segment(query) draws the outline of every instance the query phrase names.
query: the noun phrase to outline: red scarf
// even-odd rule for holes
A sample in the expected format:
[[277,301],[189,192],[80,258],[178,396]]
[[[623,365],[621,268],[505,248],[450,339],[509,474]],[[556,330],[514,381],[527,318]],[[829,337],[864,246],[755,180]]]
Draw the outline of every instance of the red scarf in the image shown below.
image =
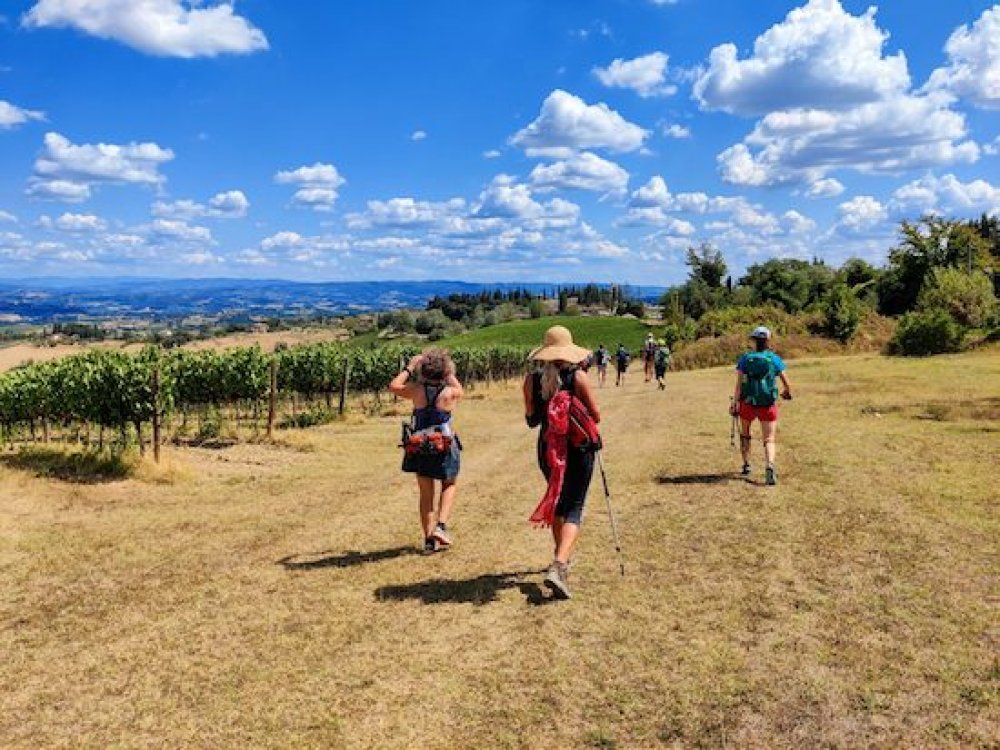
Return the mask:
[[545,455],[549,470],[548,486],[545,494],[529,519],[531,523],[540,528],[550,527],[555,521],[555,511],[562,489],[566,470],[568,451],[568,434],[571,397],[568,391],[559,391],[549,402],[547,412],[547,426],[545,434]]

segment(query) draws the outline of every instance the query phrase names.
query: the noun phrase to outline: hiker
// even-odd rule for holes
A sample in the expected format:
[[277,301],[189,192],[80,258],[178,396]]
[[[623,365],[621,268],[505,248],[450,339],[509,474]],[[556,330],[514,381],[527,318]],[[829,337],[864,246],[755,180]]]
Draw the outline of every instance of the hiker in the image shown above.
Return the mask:
[[616,353],[616,386],[621,386],[624,382],[626,373],[630,362],[631,356],[629,352],[622,343],[619,343]]
[[771,331],[765,326],[759,326],[749,335],[754,344],[754,350],[741,355],[736,366],[737,374],[735,390],[730,415],[740,418],[740,439],[743,464],[741,474],[748,477],[751,473],[750,458],[752,421],[760,419],[766,461],[765,480],[766,485],[776,485],[775,459],[776,447],[775,443],[778,420],[778,390],[774,379],[779,378],[782,384],[781,398],[788,400],[792,398],[791,387],[787,376],[785,363],[777,354],[770,350]]
[[647,333],[647,335],[642,350],[642,357],[644,369],[645,382],[649,382],[652,378],[654,369],[654,360],[657,346],[652,333]]
[[671,354],[669,349],[666,344],[665,340],[661,339],[657,343],[657,347],[654,354],[655,377],[660,390],[665,390],[666,386],[664,378],[669,365]]
[[597,370],[599,386],[603,388],[606,380],[608,364],[610,360],[610,354],[602,342],[594,354]]
[[[455,499],[457,477],[460,466],[461,443],[452,426],[452,412],[464,393],[457,378],[454,364],[448,352],[438,348],[432,348],[413,358],[390,383],[389,390],[397,396],[411,400],[414,406],[410,427],[404,426],[404,448],[403,471],[415,473],[419,491],[419,509],[424,538],[423,553],[428,554],[449,548],[452,543],[447,527]],[[436,480],[441,482],[440,498],[436,515],[434,505]]]
[[[585,501],[593,473],[596,446],[574,448],[566,438],[559,444],[556,434],[549,435],[549,408],[555,397],[563,390],[578,398],[595,430],[600,414],[588,376],[577,365],[588,356],[587,350],[574,344],[569,330],[561,326],[553,326],[546,331],[542,345],[529,354],[529,359],[540,364],[541,368],[529,374],[524,380],[523,391],[526,421],[529,427],[541,426],[537,446],[538,465],[549,484],[546,499],[556,500],[551,525],[554,543],[554,558],[545,575],[544,583],[558,598],[567,599],[571,596],[568,584],[568,568],[574,546],[579,536]],[[561,487],[553,487],[553,477],[557,483],[561,475]],[[532,520],[545,525],[546,521],[541,521],[533,515]],[[553,455],[557,463],[553,466],[549,460]]]

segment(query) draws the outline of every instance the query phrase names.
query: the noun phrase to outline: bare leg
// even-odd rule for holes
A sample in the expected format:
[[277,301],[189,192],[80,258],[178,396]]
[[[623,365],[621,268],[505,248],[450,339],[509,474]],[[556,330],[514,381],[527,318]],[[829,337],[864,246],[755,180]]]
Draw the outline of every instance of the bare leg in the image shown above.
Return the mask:
[[579,535],[579,525],[571,522],[566,522],[561,519],[557,519],[559,530],[556,541],[556,546],[555,559],[559,562],[565,564],[569,562],[573,547]]
[[431,535],[435,525],[434,501],[435,491],[435,480],[431,478],[417,475],[417,479],[419,490],[419,508],[422,526],[425,539]]
[[740,418],[740,444],[743,464],[750,464],[751,434],[751,422]]
[[443,481],[441,490],[440,503],[437,520],[438,522],[447,524],[450,517],[457,490],[457,485],[455,481]]
[[764,446],[767,465],[772,466],[774,465],[776,453],[776,442],[777,420],[770,422],[762,422],[762,435]]

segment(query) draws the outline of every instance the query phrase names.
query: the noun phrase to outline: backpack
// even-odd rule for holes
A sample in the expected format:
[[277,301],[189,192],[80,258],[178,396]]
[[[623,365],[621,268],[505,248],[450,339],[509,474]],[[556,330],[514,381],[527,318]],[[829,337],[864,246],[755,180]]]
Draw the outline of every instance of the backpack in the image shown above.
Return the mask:
[[751,352],[743,356],[743,371],[744,377],[741,387],[741,400],[753,406],[760,407],[768,407],[777,402],[778,392],[775,380],[776,372],[774,362],[767,352]]
[[669,361],[670,356],[668,351],[662,348],[657,350],[655,357],[655,362],[657,366],[662,367],[666,367]]
[[604,444],[597,425],[587,408],[578,397],[567,390],[562,390],[548,402],[548,414],[551,420],[555,421],[557,412],[565,407],[565,403],[568,399],[568,412],[567,440],[570,447],[580,452],[595,452],[601,450]]

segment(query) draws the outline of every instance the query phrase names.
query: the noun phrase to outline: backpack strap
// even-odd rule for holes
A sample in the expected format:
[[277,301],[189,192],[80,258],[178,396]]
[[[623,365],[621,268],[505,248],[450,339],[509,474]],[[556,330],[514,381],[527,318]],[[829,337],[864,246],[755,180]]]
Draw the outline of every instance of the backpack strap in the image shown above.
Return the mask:
[[438,399],[446,386],[441,384],[433,385],[429,385],[425,383],[424,386],[425,399],[427,400],[427,404],[426,409],[435,408]]

